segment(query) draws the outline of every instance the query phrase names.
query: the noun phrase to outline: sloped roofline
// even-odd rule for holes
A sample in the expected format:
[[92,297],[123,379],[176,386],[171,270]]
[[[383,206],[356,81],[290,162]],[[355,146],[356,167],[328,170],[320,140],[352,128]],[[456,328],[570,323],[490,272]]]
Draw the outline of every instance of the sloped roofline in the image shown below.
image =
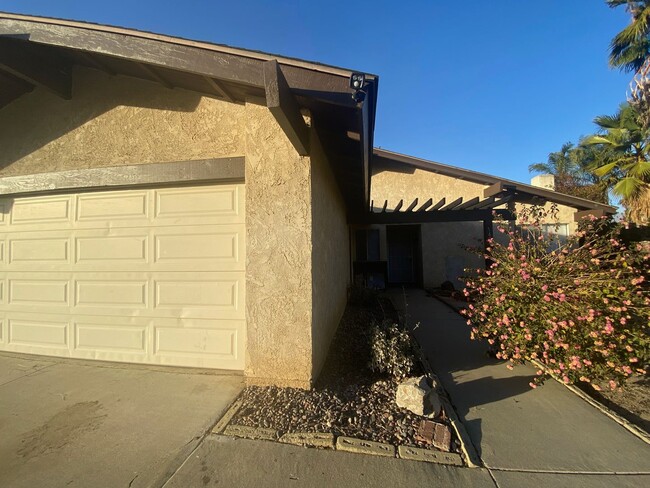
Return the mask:
[[487,174],[423,159],[387,150],[375,148],[373,152],[375,159],[378,158],[411,166],[419,169],[486,185],[500,185],[528,195],[539,197],[549,201],[583,210],[599,210],[612,215],[617,212],[617,208],[609,205],[539,187]]
[[[140,30],[96,23],[70,20],[57,18],[0,12],[0,19],[4,19],[33,22],[55,26],[61,26],[79,28],[114,34],[120,34],[138,38],[153,40],[174,44],[220,52],[263,61],[276,60],[282,64],[348,78],[355,70],[289,57],[259,51],[240,48],[204,41],[199,41]],[[363,73],[372,79],[377,78],[375,74]]]

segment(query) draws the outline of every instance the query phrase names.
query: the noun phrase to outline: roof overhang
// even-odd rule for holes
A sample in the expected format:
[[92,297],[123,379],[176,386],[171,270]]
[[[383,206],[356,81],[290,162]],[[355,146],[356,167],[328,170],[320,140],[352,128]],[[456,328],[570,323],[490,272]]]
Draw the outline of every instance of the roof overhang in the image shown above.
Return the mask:
[[[5,13],[0,13],[0,108],[38,87],[42,87],[65,99],[74,97],[71,72],[76,65],[97,69],[111,76],[120,75],[136,77],[158,83],[170,89],[182,88],[235,103],[253,102],[267,105],[299,153],[304,155],[309,152],[308,134],[302,115],[302,109],[309,109],[315,129],[328,141],[324,147],[333,166],[344,197],[350,208],[358,209],[369,205],[369,187],[378,76],[365,74],[365,101],[359,103],[353,99],[349,81],[352,70],[259,52],[128,29],[88,23]],[[359,141],[349,141],[348,131],[362,134]]]

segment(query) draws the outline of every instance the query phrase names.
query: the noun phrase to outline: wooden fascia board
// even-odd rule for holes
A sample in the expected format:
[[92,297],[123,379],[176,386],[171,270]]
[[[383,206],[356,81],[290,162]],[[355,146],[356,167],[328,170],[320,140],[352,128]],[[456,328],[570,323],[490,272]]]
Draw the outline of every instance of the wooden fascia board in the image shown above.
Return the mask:
[[460,210],[438,211],[414,212],[393,212],[379,213],[375,212],[359,213],[352,213],[348,218],[348,224],[353,225],[388,224],[411,224],[441,222],[457,222],[490,220],[494,218],[506,220],[515,220],[513,213],[504,209],[499,209],[495,210]]
[[58,96],[68,101],[71,97],[72,87],[71,64],[59,61],[55,58],[42,53],[23,41],[5,40],[0,40],[0,68],[14,76],[32,85],[43,87]]
[[264,62],[264,84],[266,99],[266,104],[276,120],[296,150],[300,155],[305,156],[309,154],[309,129],[304,120],[297,102],[280,68],[279,63],[275,60]]
[[608,214],[601,209],[595,209],[591,210],[585,210],[579,211],[574,213],[574,222],[580,222],[583,218],[587,217],[592,216],[596,218],[600,218],[612,214]]
[[100,189],[180,183],[188,182],[231,181],[243,181],[245,177],[244,168],[245,157],[231,157],[203,160],[196,160],[97,168],[92,168],[0,178],[0,195],[13,195],[34,193]]
[[[180,71],[259,88],[264,88],[263,64],[268,61],[269,55],[247,56],[240,50],[227,49],[219,50],[217,46],[156,35],[146,36],[142,33],[115,28],[100,29],[99,26],[67,22],[55,23],[52,19],[28,20],[21,18],[4,17],[0,14],[0,36],[25,40],[35,43],[77,50],[83,52],[93,53]],[[303,96],[330,103],[351,107],[356,106],[350,96],[349,77],[341,70],[325,70],[318,65],[305,62],[293,62],[281,60],[283,72],[288,84],[296,96]]]

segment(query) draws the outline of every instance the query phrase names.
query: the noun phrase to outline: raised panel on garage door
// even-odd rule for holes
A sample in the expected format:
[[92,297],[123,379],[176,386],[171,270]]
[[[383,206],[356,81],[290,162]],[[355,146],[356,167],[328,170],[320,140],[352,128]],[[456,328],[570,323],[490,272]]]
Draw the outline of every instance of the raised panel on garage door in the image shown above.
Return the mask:
[[245,217],[243,184],[229,184],[79,193],[64,195],[0,199],[0,270],[0,350],[80,358],[168,365],[236,369],[243,369],[246,334],[245,319]]

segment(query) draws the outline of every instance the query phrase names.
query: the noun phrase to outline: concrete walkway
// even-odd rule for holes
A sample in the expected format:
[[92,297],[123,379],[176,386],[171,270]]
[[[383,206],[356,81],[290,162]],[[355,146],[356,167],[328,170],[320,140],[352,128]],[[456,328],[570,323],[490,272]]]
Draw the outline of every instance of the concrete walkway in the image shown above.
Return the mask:
[[500,488],[528,486],[578,487],[627,486],[633,487],[650,486],[650,446],[552,379],[533,391],[528,385],[536,370],[522,365],[511,371],[502,363],[485,356],[486,344],[469,339],[470,329],[463,318],[444,304],[426,295],[423,290],[391,290],[389,294],[402,315],[405,309],[409,327],[415,327],[415,334],[447,392],[482,461]]

